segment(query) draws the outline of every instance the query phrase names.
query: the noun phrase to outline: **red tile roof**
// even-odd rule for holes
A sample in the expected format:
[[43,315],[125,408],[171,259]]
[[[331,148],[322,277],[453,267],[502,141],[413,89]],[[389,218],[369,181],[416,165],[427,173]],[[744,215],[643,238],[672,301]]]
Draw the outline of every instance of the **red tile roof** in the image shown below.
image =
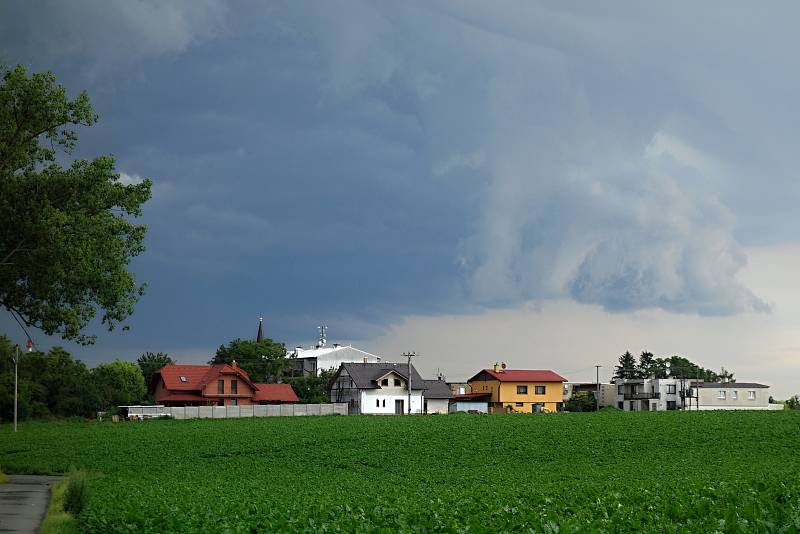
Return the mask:
[[297,402],[298,398],[289,384],[255,384],[256,388],[256,392],[252,398],[253,402],[268,401]]
[[492,369],[485,369],[468,380],[473,381],[482,373],[487,373],[490,377],[502,382],[566,382],[567,379],[549,370],[511,370],[507,369],[501,372],[497,372]]
[[[255,389],[255,386],[245,371],[238,367],[235,368],[228,364],[202,365],[187,365],[171,364],[163,367],[157,371],[164,381],[165,388],[171,391],[194,391],[201,390],[210,382],[222,374],[236,374]],[[186,377],[185,381],[181,380],[181,377]]]

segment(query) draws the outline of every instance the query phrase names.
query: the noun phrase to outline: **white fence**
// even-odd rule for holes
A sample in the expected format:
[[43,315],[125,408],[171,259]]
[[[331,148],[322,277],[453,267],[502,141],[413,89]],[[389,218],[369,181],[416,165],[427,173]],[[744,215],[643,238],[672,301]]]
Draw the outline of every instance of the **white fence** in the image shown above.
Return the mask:
[[161,416],[170,416],[175,419],[218,418],[233,418],[254,417],[324,415],[347,415],[348,407],[346,403],[334,403],[330,404],[297,404],[263,405],[221,406],[196,406],[176,407],[154,406],[135,406],[128,407],[128,417],[150,418]]

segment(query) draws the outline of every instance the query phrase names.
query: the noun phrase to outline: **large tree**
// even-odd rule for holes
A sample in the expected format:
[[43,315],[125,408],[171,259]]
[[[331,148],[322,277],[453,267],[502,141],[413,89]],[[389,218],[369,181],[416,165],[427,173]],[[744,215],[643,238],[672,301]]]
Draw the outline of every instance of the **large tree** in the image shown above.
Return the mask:
[[108,410],[123,405],[134,405],[140,403],[146,396],[146,388],[143,375],[140,368],[131,362],[117,359],[111,362],[101,364],[94,368],[91,373],[99,398],[99,409]]
[[144,377],[145,385],[150,389],[152,378],[155,372],[166,365],[172,364],[176,363],[165,353],[161,352],[154,353],[152,352],[146,352],[137,359],[137,363]]
[[657,370],[657,366],[653,353],[644,350],[640,355],[639,359],[638,368],[639,376],[642,378],[650,378],[651,376],[655,376]]
[[209,363],[214,364],[226,363],[231,364],[235,359],[238,366],[248,373],[253,382],[263,382],[274,383],[280,381],[284,375],[289,365],[286,358],[286,350],[283,343],[276,342],[269,338],[265,338],[260,341],[235,339],[226,345],[222,345],[218,348],[214,357]]
[[635,358],[628,350],[619,358],[619,364],[615,369],[614,378],[628,379],[639,378],[639,373]]
[[97,119],[85,91],[72,100],[50,72],[28,74],[22,65],[11,69],[0,66],[0,222],[0,304],[28,325],[84,344],[93,342],[95,337],[82,332],[100,309],[103,322],[110,330],[127,318],[144,289],[127,268],[130,261],[144,250],[145,226],[132,223],[130,218],[141,215],[141,205],[150,198],[151,181],[128,185],[121,183],[113,157],[101,156],[91,160],[76,160],[64,167],[59,153],[71,154],[77,142],[76,126],[91,126]]

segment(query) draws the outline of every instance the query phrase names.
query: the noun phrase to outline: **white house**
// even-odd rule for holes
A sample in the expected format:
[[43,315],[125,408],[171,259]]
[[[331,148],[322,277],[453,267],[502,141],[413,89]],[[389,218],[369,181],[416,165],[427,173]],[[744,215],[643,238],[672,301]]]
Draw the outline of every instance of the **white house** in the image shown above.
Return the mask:
[[614,383],[617,389],[617,408],[627,411],[657,411],[685,409],[691,402],[689,386],[688,381],[677,378],[650,379],[638,378],[636,379],[615,379]]
[[729,382],[701,382],[697,389],[699,400],[698,405],[700,410],[783,410],[783,404],[769,404],[769,386],[757,383]]
[[293,362],[295,371],[302,374],[320,374],[323,370],[338,369],[344,363],[380,363],[380,357],[349,345],[342,345],[335,343],[330,347],[319,343],[316,348],[304,349],[298,346],[286,356]]
[[[409,398],[412,413],[423,413],[425,406],[424,394],[427,382],[419,375],[414,366],[402,363],[356,363],[344,362],[340,366],[330,385],[329,395],[332,402],[347,402],[350,414],[409,414]],[[409,395],[408,384],[409,370],[411,381],[411,390]]]

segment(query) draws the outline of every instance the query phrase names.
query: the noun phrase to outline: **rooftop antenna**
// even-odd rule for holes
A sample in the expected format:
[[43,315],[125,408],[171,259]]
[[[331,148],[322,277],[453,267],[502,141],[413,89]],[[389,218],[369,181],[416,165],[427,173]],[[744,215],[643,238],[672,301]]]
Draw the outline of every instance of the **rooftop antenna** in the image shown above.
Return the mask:
[[328,328],[326,325],[321,325],[317,327],[319,331],[319,337],[317,345],[317,348],[324,348],[326,344],[326,332]]

